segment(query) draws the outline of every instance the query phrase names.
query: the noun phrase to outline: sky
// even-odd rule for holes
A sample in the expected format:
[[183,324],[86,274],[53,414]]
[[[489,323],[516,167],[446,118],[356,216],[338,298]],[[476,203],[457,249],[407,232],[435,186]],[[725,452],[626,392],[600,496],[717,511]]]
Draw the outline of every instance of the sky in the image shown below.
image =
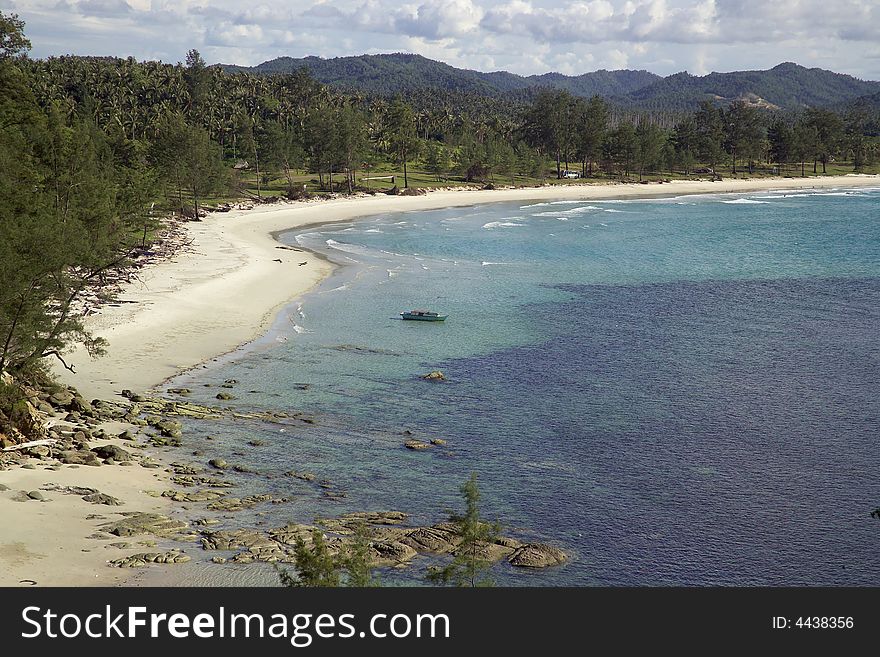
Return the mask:
[[662,75],[685,71],[695,75],[726,71],[770,68],[784,61],[846,73],[863,79],[880,80],[880,0],[500,0],[415,0],[406,3],[381,0],[274,0],[270,3],[236,0],[0,0],[0,11],[18,14],[26,23],[26,33],[33,45],[32,58],[64,54],[128,56],[172,62],[183,61],[188,50],[196,48],[207,62],[252,65],[281,56],[300,57],[311,55],[327,57],[396,52],[416,53],[458,67],[484,71],[505,70],[528,76],[552,71],[573,75],[601,69],[644,69]]

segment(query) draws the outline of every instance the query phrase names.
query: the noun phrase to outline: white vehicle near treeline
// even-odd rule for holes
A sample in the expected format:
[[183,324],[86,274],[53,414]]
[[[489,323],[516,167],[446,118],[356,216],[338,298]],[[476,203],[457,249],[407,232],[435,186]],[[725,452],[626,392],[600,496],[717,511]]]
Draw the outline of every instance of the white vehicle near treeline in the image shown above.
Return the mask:
[[573,179],[580,178],[580,173],[576,171],[570,170],[561,170],[561,177],[564,178]]

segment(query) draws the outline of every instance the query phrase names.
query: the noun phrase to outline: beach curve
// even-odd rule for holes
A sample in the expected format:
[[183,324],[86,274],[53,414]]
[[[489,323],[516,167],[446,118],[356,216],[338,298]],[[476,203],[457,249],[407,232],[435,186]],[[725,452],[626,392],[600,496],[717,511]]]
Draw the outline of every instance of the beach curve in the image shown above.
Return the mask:
[[278,233],[384,213],[428,210],[509,201],[584,200],[665,197],[692,194],[731,193],[820,188],[880,186],[880,175],[849,175],[814,178],[733,179],[722,181],[677,181],[661,184],[594,184],[484,190],[442,190],[419,196],[381,195],[308,202],[269,204],[252,209],[210,214],[204,221],[185,224],[190,248],[185,252],[143,269],[135,281],[126,285],[119,298],[126,303],[106,305],[85,321],[89,330],[107,341],[107,354],[97,359],[90,358],[82,347],[73,349],[65,360],[77,370],[73,373],[55,364],[55,372],[63,383],[76,386],[87,399],[113,397],[123,390],[146,391],[187,370],[248,343],[264,334],[281,308],[307,292],[332,273],[333,265],[319,255],[303,250],[287,250],[274,238]]

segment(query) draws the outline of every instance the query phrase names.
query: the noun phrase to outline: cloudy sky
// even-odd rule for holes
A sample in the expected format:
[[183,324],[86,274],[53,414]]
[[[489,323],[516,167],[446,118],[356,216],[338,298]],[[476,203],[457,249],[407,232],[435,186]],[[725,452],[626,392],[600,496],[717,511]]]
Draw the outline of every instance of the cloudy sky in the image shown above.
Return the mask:
[[768,68],[787,60],[880,81],[880,0],[460,0],[414,0],[405,3],[382,0],[274,0],[270,2],[231,0],[3,0],[0,7],[25,19],[35,58],[61,54],[130,56],[174,62],[182,60],[189,48],[199,49],[206,61],[252,65],[277,57],[316,55],[324,57],[410,51],[460,67],[487,71],[504,69],[525,75],[553,71],[574,75],[603,68],[645,69],[663,75],[685,70],[693,73]]

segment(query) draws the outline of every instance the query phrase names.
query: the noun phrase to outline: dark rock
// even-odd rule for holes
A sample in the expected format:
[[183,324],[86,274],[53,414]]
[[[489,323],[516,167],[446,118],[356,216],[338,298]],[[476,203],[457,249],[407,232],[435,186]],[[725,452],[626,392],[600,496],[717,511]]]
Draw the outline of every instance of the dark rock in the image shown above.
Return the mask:
[[437,438],[430,441],[432,445],[441,446],[447,445],[447,441],[444,439]]
[[216,395],[216,399],[221,400],[235,400],[236,398],[235,396],[229,393],[221,392]]
[[431,447],[431,445],[418,440],[410,439],[405,441],[404,445],[407,449],[416,450],[422,450],[427,449]]
[[33,500],[42,501],[45,499],[43,495],[40,491],[29,491],[27,494],[28,497]]
[[112,459],[116,461],[131,461],[131,454],[116,445],[108,444],[110,445],[102,445],[91,450],[93,452],[99,457],[105,459]]
[[284,474],[287,476],[299,479],[310,482],[314,481],[316,478],[316,474],[309,472],[303,472],[289,471]]
[[64,464],[94,466],[100,466],[101,463],[98,457],[94,452],[83,450],[66,450],[58,453],[55,457]]
[[220,458],[214,458],[209,461],[209,465],[217,469],[225,469],[230,466],[224,459]]
[[74,400],[74,395],[68,391],[65,390],[52,394],[48,401],[57,407],[68,408]]
[[421,376],[422,379],[432,381],[444,381],[447,379],[441,370],[436,370]]
[[82,497],[83,500],[94,504],[99,504],[111,506],[117,506],[122,505],[122,502],[116,498],[104,493],[96,492]]

